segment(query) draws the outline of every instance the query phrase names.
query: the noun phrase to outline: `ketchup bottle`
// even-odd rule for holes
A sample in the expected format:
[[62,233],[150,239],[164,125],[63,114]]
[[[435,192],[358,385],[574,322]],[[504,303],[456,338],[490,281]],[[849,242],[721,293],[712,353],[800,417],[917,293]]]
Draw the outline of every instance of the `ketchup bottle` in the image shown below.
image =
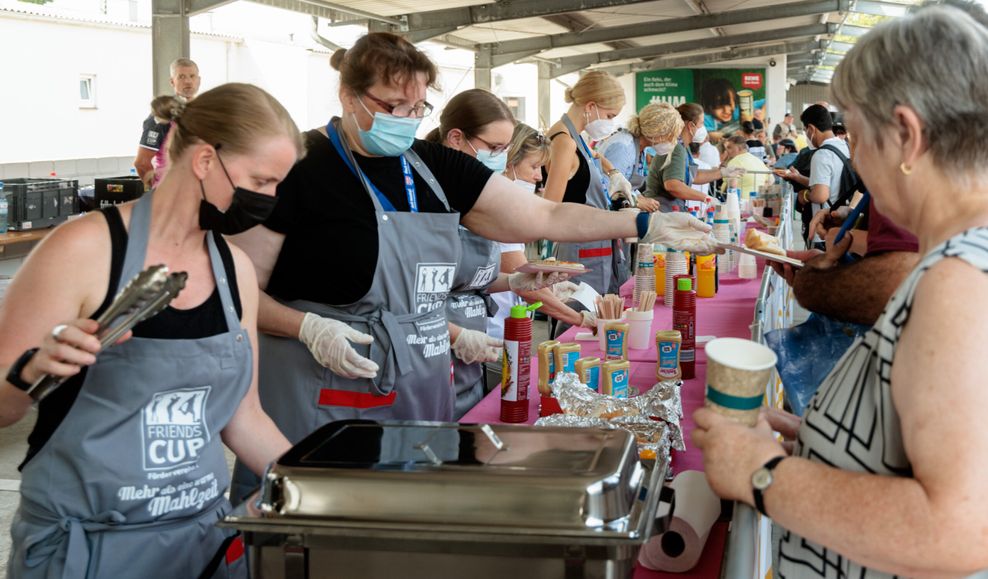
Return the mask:
[[542,306],[541,301],[530,306],[518,305],[511,307],[510,317],[505,320],[504,341],[502,359],[501,407],[500,420],[507,423],[522,423],[528,420],[529,409],[528,394],[530,379],[532,324],[530,313]]
[[692,277],[688,275],[678,275],[674,277],[675,289],[673,304],[673,330],[680,332],[682,340],[680,350],[680,366],[683,379],[690,379],[695,377],[695,337],[696,315],[696,294],[692,286]]

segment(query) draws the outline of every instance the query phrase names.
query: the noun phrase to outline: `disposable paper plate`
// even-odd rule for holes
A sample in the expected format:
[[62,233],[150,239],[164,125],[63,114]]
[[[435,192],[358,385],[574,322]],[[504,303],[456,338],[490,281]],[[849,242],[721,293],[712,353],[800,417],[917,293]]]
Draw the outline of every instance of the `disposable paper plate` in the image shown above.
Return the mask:
[[718,242],[718,247],[729,250],[732,250],[751,255],[761,257],[767,260],[789,264],[795,267],[802,267],[805,265],[802,261],[786,256],[766,252],[757,250],[751,249],[739,244],[722,243]]
[[565,265],[560,265],[538,264],[529,262],[518,267],[515,271],[523,273],[567,273],[573,276],[577,276],[582,275],[590,271],[581,264]]

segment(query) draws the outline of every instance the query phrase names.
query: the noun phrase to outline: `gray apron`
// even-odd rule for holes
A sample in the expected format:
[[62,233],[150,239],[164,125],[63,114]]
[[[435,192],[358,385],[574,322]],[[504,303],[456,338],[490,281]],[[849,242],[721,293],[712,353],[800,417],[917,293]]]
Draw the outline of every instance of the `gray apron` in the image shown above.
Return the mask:
[[[229,332],[194,340],[135,338],[102,352],[88,371],[79,395],[55,433],[23,469],[20,505],[12,526],[13,549],[8,570],[8,578],[46,578],[199,577],[216,555],[220,567],[211,577],[247,577],[241,543],[222,554],[231,532],[214,526],[230,509],[224,495],[229,479],[220,435],[248,390],[252,374],[252,356],[247,332],[240,327],[221,258],[211,233],[205,237]],[[151,195],[146,195],[134,206],[122,274],[117,291],[144,267],[151,212]]]
[[[374,380],[343,378],[318,363],[304,344],[297,339],[259,334],[259,392],[262,406],[293,444],[328,422],[347,419],[452,421],[455,398],[451,381],[450,342],[444,304],[452,287],[459,254],[459,213],[421,213],[384,210],[370,182],[362,172],[358,175],[375,208],[378,237],[378,258],[371,288],[361,300],[350,305],[334,306],[301,300],[284,302],[291,308],[342,321],[359,331],[374,336],[372,345],[351,344],[357,353],[374,361],[381,368]],[[450,207],[438,182],[420,158],[410,149],[403,154],[412,168],[421,175],[448,212]],[[238,461],[230,498],[236,503],[257,486],[257,478]],[[356,165],[343,134],[338,132],[347,162]],[[334,273],[334,283],[346,283],[345,272]]]
[[[463,328],[486,333],[487,319],[497,313],[497,305],[485,290],[497,279],[500,265],[500,250],[497,244],[474,234],[463,227],[459,227],[461,254],[453,286],[446,308],[448,321]],[[452,359],[455,396],[454,420],[458,420],[484,397],[484,367],[483,363],[467,364],[461,361],[454,355]]]
[[[622,251],[614,239],[601,241],[574,243],[556,243],[554,252],[557,259],[562,261],[579,262],[591,271],[581,276],[578,280],[586,283],[599,293],[604,294],[611,292],[616,293],[619,286],[620,262],[624,259]],[[564,115],[562,120],[577,145],[578,154],[583,156],[588,165],[590,173],[590,182],[586,195],[586,204],[599,209],[607,210],[611,206],[604,177],[597,163],[593,158],[582,138],[568,117]]]

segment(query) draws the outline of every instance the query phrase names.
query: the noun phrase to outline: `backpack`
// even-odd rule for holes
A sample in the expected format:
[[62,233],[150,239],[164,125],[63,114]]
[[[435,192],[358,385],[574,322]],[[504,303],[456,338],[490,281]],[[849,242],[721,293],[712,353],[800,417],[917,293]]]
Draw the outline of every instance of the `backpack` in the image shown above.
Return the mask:
[[843,167],[839,185],[839,193],[837,199],[832,203],[828,202],[829,207],[832,209],[838,208],[849,204],[855,192],[859,190],[863,190],[863,184],[860,178],[854,170],[848,158],[838,149],[832,145],[824,145],[816,150],[827,150],[832,152],[841,160]]

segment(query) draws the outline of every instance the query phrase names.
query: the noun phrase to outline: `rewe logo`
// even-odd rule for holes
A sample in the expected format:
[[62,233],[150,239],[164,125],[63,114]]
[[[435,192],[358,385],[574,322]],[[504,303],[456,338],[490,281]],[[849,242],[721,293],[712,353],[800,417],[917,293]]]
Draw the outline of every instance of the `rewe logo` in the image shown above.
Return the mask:
[[417,313],[429,312],[442,307],[452,286],[455,272],[455,264],[447,263],[421,263],[417,265],[416,274],[415,305]]
[[142,431],[143,467],[145,471],[160,471],[197,463],[201,449],[211,440],[205,418],[207,399],[212,386],[205,386],[198,388],[179,389],[155,394],[142,412]]

